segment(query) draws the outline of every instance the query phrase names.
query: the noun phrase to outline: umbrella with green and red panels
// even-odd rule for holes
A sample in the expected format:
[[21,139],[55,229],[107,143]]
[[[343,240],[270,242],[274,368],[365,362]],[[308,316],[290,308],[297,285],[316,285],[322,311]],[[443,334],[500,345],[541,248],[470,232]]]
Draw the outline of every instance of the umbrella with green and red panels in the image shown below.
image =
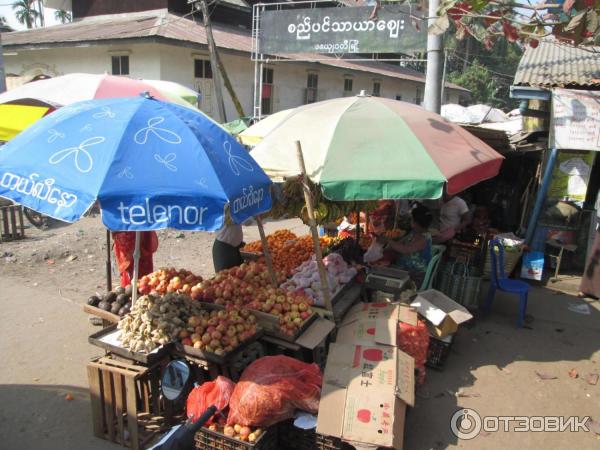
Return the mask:
[[251,152],[252,156],[268,175],[274,178],[292,177],[300,173],[296,152],[295,141],[301,141],[307,173],[311,181],[319,185],[327,199],[338,201],[393,199],[433,199],[441,197],[445,184],[450,194],[457,193],[477,183],[496,176],[504,158],[482,141],[464,129],[416,105],[384,98],[360,95],[319,102],[294,109],[277,124]]

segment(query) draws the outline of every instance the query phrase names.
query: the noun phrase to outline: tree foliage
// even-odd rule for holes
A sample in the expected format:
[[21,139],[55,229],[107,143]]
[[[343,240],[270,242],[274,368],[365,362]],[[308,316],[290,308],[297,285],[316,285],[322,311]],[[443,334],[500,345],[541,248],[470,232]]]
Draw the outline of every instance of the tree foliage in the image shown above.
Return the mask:
[[493,78],[491,73],[488,68],[481,64],[476,58],[467,68],[465,71],[459,71],[451,72],[448,76],[448,81],[455,83],[471,91],[471,99],[474,104],[484,104],[496,106],[503,106],[503,101],[497,98],[499,86]]
[[56,20],[58,20],[63,24],[70,22],[71,22],[72,18],[71,14],[67,11],[60,9],[62,10],[56,10],[54,14]]
[[553,35],[558,39],[574,45],[597,43],[600,38],[600,0],[553,0],[537,4],[506,0],[443,0],[438,11],[439,16],[434,25],[429,28],[429,33],[440,34],[446,31],[454,24],[457,38],[462,39],[470,35],[490,49],[501,36],[510,42],[525,42],[535,48],[542,37]]
[[12,3],[12,8],[15,14],[15,17],[19,23],[26,25],[27,29],[31,29],[35,23],[39,13],[35,8],[33,4],[34,2],[30,0],[19,0]]

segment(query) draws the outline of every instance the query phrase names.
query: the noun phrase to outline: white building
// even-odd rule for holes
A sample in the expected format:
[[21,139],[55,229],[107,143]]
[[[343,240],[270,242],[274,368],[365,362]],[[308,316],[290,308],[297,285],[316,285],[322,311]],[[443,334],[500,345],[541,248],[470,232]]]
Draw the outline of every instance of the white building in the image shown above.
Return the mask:
[[[21,84],[41,75],[54,76],[75,72],[98,73],[109,73],[137,78],[171,80],[198,90],[201,94],[200,107],[209,114],[217,116],[212,76],[207,48],[205,28],[195,21],[172,13],[167,9],[85,17],[64,25],[2,34],[8,88]],[[367,63],[319,55],[319,62],[278,61],[265,67],[262,92],[264,114],[298,106],[304,103],[356,94],[363,90],[375,95],[417,103],[423,100],[424,74],[411,69],[379,62]],[[250,57],[252,45],[251,33],[247,28],[215,23],[212,29],[221,58],[246,115],[252,115],[254,81],[254,65]],[[444,101],[448,103],[459,103],[460,97],[468,96],[468,90],[447,82]],[[227,90],[223,90],[228,121],[238,117]]]

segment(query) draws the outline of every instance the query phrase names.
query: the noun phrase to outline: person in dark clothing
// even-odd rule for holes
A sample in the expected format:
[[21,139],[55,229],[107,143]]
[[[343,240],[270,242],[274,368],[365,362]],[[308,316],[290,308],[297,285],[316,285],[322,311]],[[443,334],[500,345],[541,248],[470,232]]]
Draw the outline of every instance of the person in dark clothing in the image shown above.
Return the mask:
[[225,225],[217,234],[212,248],[213,261],[215,272],[217,272],[240,265],[244,262],[241,256],[240,249],[243,245],[243,233],[242,226],[237,224]]

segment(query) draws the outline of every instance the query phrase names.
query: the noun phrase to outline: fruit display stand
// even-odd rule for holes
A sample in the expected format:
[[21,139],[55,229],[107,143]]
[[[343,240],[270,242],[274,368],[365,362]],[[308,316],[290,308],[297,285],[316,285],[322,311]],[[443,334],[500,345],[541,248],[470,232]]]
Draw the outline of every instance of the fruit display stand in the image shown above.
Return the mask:
[[159,394],[161,370],[164,360],[150,367],[146,367],[117,361],[109,357],[100,357],[91,361],[87,366],[92,409],[93,430],[95,436],[135,450],[142,449],[154,438],[168,429],[179,418],[161,403]]
[[126,348],[119,342],[120,330],[117,329],[117,325],[113,324],[89,336],[88,341],[93,345],[103,348],[116,359],[117,359],[149,366],[153,365],[159,362],[169,355],[172,345],[170,344],[158,347],[150,353],[142,352],[134,352]]

